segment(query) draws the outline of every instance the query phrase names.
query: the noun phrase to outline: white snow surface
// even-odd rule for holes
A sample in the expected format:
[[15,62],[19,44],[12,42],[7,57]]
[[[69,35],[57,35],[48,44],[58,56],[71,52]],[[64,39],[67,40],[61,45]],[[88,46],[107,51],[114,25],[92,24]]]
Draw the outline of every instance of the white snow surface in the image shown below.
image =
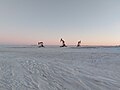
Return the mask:
[[110,47],[112,48],[72,48],[68,47],[66,48],[52,47],[38,48],[32,47],[34,48],[28,47],[29,48],[21,47],[1,47],[0,50],[0,90],[120,90],[120,48]]

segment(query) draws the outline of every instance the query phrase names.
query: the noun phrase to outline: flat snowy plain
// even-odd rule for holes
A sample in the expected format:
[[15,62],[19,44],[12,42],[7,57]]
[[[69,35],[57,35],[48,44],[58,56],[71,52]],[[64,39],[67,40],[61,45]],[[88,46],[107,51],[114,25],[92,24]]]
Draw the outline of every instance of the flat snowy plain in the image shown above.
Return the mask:
[[105,48],[107,47],[85,48],[73,48],[75,47],[60,48],[56,46],[57,47],[47,47],[43,48],[31,47],[1,47],[0,50],[0,90],[120,90],[120,47],[113,47]]

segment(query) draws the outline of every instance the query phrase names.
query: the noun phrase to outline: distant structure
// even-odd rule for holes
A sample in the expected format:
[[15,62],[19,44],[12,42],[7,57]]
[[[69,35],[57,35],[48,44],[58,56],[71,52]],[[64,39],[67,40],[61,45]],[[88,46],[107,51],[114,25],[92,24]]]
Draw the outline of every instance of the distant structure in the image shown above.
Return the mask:
[[38,47],[41,48],[39,47],[44,47],[43,42],[38,42]]
[[82,40],[78,41],[77,47],[80,47],[81,45],[80,46],[81,42],[81,41]]
[[60,42],[62,42],[62,46],[59,47],[67,47],[65,44],[65,42],[61,37]]

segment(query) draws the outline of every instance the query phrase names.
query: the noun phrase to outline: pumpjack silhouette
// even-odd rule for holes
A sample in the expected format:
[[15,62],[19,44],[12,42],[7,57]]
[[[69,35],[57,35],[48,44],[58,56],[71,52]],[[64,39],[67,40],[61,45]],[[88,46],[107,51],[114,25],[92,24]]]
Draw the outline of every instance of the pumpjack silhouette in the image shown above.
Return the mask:
[[80,46],[81,42],[81,41],[82,40],[78,41],[77,47],[80,47],[81,45]]
[[44,47],[43,42],[38,42],[38,47],[41,48],[39,47]]
[[59,47],[67,47],[65,44],[65,42],[61,37],[60,42],[62,42],[62,46]]

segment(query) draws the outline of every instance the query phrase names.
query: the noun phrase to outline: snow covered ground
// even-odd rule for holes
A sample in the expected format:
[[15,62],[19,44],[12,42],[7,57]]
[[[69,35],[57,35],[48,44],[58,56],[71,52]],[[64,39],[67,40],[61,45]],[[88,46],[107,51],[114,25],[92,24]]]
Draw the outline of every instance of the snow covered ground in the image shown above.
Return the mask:
[[0,50],[0,90],[120,90],[120,47],[114,48],[116,47],[102,48],[104,47],[98,48],[73,48],[69,47],[65,48],[53,47],[40,48],[30,47],[1,47]]

